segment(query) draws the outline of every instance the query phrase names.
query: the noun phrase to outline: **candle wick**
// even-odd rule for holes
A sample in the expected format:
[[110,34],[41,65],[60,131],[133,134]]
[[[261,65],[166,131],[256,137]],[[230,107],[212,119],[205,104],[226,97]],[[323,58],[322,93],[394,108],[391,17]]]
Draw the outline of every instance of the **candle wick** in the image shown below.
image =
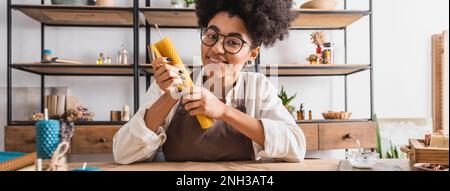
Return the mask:
[[162,34],[162,33],[159,28],[157,24],[154,25],[156,29],[157,30],[159,35],[162,40],[164,37]]

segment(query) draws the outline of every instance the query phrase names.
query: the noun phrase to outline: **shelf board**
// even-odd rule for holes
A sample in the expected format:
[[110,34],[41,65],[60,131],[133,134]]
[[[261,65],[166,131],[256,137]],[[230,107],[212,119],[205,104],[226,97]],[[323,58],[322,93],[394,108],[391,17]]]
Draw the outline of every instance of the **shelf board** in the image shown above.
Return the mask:
[[101,65],[93,64],[77,64],[47,63],[16,63],[11,65],[12,68],[19,70],[36,74],[44,75],[67,76],[133,76],[133,65],[106,64]]
[[[318,10],[296,9],[292,11],[299,13],[297,19],[292,24],[292,29],[307,29],[311,28],[326,29],[340,29],[348,26],[370,13],[369,11],[349,10]],[[149,24],[153,25],[157,23],[159,27],[173,28],[177,27],[186,28],[198,28],[197,20],[198,20],[194,9],[184,8],[154,8],[149,7],[141,9]]]
[[344,28],[352,24],[365,16],[370,14],[370,11],[350,10],[322,10],[302,9],[293,10],[298,13],[298,16],[292,24],[291,28],[306,29],[310,28],[337,29]]
[[[150,64],[140,64],[140,69],[146,74],[152,75],[154,74],[152,65]],[[201,69],[202,66],[198,66],[186,65],[188,68],[188,70],[193,71],[191,70],[197,69]]]
[[[11,65],[11,67],[18,70],[41,75],[58,76],[133,76],[133,65],[105,64],[101,65],[93,64],[82,64],[44,63],[16,63]],[[370,65],[352,65],[348,64],[320,65],[294,64],[288,65],[271,65],[261,66],[261,72],[267,76],[281,76],[279,77],[288,76],[332,76],[347,75],[363,71],[369,69]],[[140,64],[141,74],[142,75],[146,74],[153,75],[153,67],[149,64]],[[187,65],[188,69],[192,71],[193,69],[201,68],[201,66],[197,66]]]
[[111,7],[89,6],[78,6],[56,5],[12,5],[12,8],[21,12],[39,22],[51,26],[88,26],[111,27],[133,27],[133,7]]
[[156,24],[160,27],[165,28],[177,27],[184,28],[198,28],[197,17],[194,9],[184,8],[155,8],[147,7],[139,9],[144,15],[150,25]]
[[358,119],[340,120],[321,119],[318,119],[314,120],[296,120],[297,124],[317,123],[344,123],[361,122],[368,122],[371,120],[367,119]]
[[347,75],[367,70],[371,68],[369,65],[347,64],[338,64],[326,65],[320,64],[316,65],[304,64],[288,64],[284,65],[260,65],[260,72],[268,76],[334,76]]
[[[122,121],[78,121],[80,122],[75,122],[75,125],[79,125],[94,126],[103,126],[108,125],[115,126],[124,125],[128,122]],[[34,126],[36,122],[34,121],[11,121],[13,122],[9,125],[12,126]]]

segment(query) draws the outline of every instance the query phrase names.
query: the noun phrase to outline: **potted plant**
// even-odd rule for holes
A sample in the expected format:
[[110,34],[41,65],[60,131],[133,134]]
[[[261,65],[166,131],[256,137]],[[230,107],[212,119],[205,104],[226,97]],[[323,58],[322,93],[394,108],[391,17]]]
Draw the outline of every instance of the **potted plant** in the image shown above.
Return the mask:
[[289,104],[295,99],[295,98],[297,94],[295,94],[292,96],[288,96],[284,88],[284,86],[282,86],[282,88],[278,96],[281,99],[282,103],[287,110],[294,116],[295,108],[295,106]]
[[171,0],[171,5],[175,8],[187,8],[192,7],[193,4],[194,6],[197,1],[198,0]]
[[186,4],[184,0],[171,0],[171,3],[172,7],[177,8],[182,8],[186,6]]
[[316,54],[320,57],[320,56],[322,53],[322,48],[321,46],[326,40],[325,34],[322,32],[313,32],[311,35],[311,39],[312,43],[316,45],[317,46],[316,50]]
[[186,7],[191,7],[191,5],[195,5],[195,4],[197,0],[184,0],[186,4]]

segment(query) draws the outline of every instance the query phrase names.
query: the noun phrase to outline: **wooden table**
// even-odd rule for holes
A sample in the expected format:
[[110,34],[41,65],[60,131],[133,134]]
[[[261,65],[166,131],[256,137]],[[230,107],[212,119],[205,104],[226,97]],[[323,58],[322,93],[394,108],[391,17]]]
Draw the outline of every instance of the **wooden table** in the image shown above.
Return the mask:
[[[408,160],[399,160],[387,159],[379,160],[373,169],[357,169],[352,167],[347,160],[329,159],[315,159],[313,160],[306,160],[301,163],[269,162],[256,161],[236,162],[211,162],[207,163],[203,162],[157,162],[139,163],[128,165],[120,165],[109,162],[100,162],[88,163],[88,166],[101,168],[104,171],[359,171],[363,170],[370,171],[409,171],[410,169]],[[72,169],[81,167],[84,163],[70,163],[69,166]]]

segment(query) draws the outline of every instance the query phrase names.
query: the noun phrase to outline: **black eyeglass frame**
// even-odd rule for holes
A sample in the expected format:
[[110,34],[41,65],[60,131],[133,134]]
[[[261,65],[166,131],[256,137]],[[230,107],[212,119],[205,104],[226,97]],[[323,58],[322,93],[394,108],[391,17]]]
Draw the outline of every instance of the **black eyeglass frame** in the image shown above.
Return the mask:
[[[209,28],[202,28],[200,34],[200,39],[203,45],[211,47],[214,46],[218,41],[219,43],[219,38],[216,39],[214,43],[210,45],[205,43],[203,40],[203,34],[208,30],[213,30],[218,36],[222,36],[223,38],[222,43],[222,47],[226,53],[233,55],[237,54],[241,51],[245,44],[246,45],[247,45],[251,47],[251,48],[255,48],[255,46],[250,43],[249,43],[243,39],[234,35],[225,35],[221,34],[212,28],[208,27]],[[235,53],[228,51],[225,47],[225,39],[229,37],[233,37],[238,39],[242,41],[243,42],[241,46],[237,52]]]

